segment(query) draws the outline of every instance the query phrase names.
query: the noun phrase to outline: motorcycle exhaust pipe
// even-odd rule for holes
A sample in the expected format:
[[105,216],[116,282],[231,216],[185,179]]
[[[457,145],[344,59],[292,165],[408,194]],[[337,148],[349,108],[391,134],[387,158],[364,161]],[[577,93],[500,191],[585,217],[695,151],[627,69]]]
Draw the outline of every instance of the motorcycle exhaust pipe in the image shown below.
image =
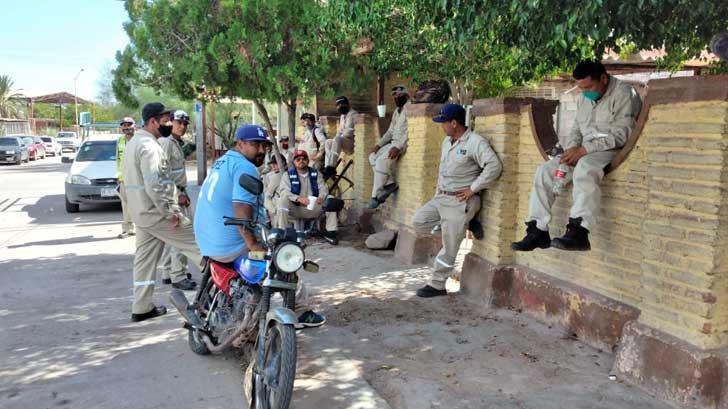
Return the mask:
[[205,326],[204,322],[190,309],[190,305],[187,299],[182,290],[177,289],[173,288],[170,292],[169,300],[175,307],[179,312],[182,317],[191,325],[196,328],[203,329]]

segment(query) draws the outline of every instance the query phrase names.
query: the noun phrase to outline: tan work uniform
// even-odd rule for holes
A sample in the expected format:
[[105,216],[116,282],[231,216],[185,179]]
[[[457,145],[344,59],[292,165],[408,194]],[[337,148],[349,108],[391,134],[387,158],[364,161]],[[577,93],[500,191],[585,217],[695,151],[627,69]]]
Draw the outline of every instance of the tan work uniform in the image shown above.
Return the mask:
[[[566,182],[573,181],[573,203],[570,213],[571,218],[582,218],[582,226],[590,231],[595,225],[597,214],[600,208],[601,194],[600,183],[604,175],[604,169],[613,159],[626,142],[632,132],[641,108],[641,98],[633,87],[609,75],[609,83],[605,94],[596,102],[586,99],[583,95],[579,97],[575,122],[570,135],[560,144],[566,149],[583,146],[588,153],[579,160],[573,171],[566,174]],[[551,207],[556,199],[552,190],[554,174],[559,165],[558,159],[552,159],[541,165],[536,171],[529,204],[529,214],[526,221],[536,221],[540,230],[547,231],[551,220]]]
[[354,122],[354,117],[359,113],[351,108],[348,113],[340,115],[338,128],[335,137],[326,141],[326,154],[325,167],[335,167],[342,150],[349,155],[353,154],[355,145]]
[[[182,142],[174,138],[173,136],[159,138],[158,140],[166,156],[168,164],[170,176],[176,188],[174,196],[174,200],[178,201],[179,195],[186,192],[187,182],[184,153],[182,149]],[[187,257],[177,249],[168,245],[165,245],[161,260],[161,274],[163,279],[170,279],[172,276],[179,277],[187,274]],[[182,211],[189,217],[189,213],[186,208],[181,207]]]
[[[289,219],[291,218],[298,222],[308,219],[316,219],[322,212],[322,204],[316,204],[313,210],[308,210],[306,206],[297,204],[296,200],[300,197],[309,197],[313,194],[311,186],[310,172],[304,173],[299,172],[298,176],[300,181],[301,189],[298,195],[292,193],[291,188],[291,181],[287,172],[282,172],[278,194],[277,222],[276,225],[279,229],[288,227]],[[336,212],[326,212],[326,231],[337,231],[337,216]],[[326,199],[328,193],[328,188],[324,181],[321,173],[319,173],[317,179],[319,191],[319,197]],[[303,226],[295,225],[296,229],[300,230]]]
[[[313,130],[307,128],[304,133],[304,138],[298,149],[305,150],[311,160],[311,166],[317,169],[321,169],[324,163],[324,159],[326,148],[326,143],[327,141],[326,136],[320,126],[316,126]],[[292,162],[288,162],[287,166],[293,166]],[[316,157],[316,159],[312,158]]]
[[[372,193],[371,197],[376,197],[381,191],[384,186],[395,182],[392,168],[394,164],[404,152],[407,146],[408,134],[407,109],[410,103],[406,103],[403,107],[395,109],[388,129],[376,145],[379,147],[378,152],[369,154],[369,161],[374,173]],[[394,160],[389,158],[389,150],[394,147],[400,149],[400,156]]]
[[[430,284],[433,288],[444,289],[446,280],[451,274],[460,245],[465,236],[466,227],[469,222],[480,209],[480,191],[491,186],[501,173],[502,169],[501,162],[486,139],[469,129],[454,143],[449,136],[442,142],[437,192],[433,199],[417,210],[412,221],[414,227],[420,231],[427,231],[439,223],[441,227],[442,241],[443,246],[435,258],[432,277]],[[461,201],[453,194],[467,188],[476,193],[466,202]]]
[[[132,313],[141,314],[151,311],[154,306],[152,301],[155,283],[155,270],[162,253],[164,245],[168,244],[177,248],[188,256],[190,261],[199,265],[201,260],[191,224],[174,199],[174,184],[170,177],[165,155],[156,137],[143,129],[136,132],[135,136],[127,143],[122,165],[122,171],[127,191],[127,203],[132,219],[137,226],[136,247],[133,272],[134,298]],[[172,277],[172,282],[178,282],[186,278],[185,276]],[[177,227],[173,226],[173,217],[178,217],[181,221]]]
[[134,234],[134,224],[128,210],[126,189],[122,172],[122,162],[125,148],[127,141],[127,135],[121,135],[117,141],[117,150],[116,154],[117,166],[117,178],[119,186],[119,194],[122,210],[122,234]]
[[263,176],[264,192],[264,206],[268,212],[268,214],[272,223],[276,220],[277,205],[278,197],[278,190],[282,176],[283,171],[276,172],[274,171],[270,171]]

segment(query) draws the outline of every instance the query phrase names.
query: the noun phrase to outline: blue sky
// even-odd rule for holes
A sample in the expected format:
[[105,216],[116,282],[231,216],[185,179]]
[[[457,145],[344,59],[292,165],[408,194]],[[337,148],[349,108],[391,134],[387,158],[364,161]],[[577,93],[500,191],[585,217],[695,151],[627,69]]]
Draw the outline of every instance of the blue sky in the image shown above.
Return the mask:
[[77,84],[78,96],[89,99],[95,98],[98,92],[98,81],[104,69],[115,66],[115,53],[126,46],[128,39],[122,25],[128,18],[122,1],[114,0],[0,0],[1,19],[0,26],[0,74],[9,75],[13,80],[17,89],[27,96],[34,96],[63,91],[73,93],[74,77],[80,69],[85,69],[78,78]]

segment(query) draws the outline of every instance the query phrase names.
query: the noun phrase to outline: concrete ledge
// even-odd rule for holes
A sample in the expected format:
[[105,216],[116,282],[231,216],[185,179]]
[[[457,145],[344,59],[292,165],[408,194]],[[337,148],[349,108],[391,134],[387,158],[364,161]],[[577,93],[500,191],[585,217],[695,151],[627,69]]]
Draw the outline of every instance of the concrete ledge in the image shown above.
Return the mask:
[[619,343],[625,324],[639,316],[639,310],[606,297],[590,290],[520,266],[498,267],[471,252],[465,257],[461,280],[461,290],[465,296],[474,301],[500,307],[519,308],[542,321],[562,326],[568,336],[573,336],[590,345],[609,351],[614,351]]
[[429,263],[435,255],[439,252],[441,245],[440,237],[427,234],[418,234],[413,230],[407,227],[401,227],[398,232],[397,240],[395,250],[395,258],[404,263],[411,264],[420,264]]
[[724,386],[726,370],[728,366],[725,351],[702,351],[696,347],[674,337],[635,321],[625,326],[621,344],[614,363],[613,372],[619,376],[639,385],[663,399],[678,403],[681,407],[692,408],[728,408],[728,395]]

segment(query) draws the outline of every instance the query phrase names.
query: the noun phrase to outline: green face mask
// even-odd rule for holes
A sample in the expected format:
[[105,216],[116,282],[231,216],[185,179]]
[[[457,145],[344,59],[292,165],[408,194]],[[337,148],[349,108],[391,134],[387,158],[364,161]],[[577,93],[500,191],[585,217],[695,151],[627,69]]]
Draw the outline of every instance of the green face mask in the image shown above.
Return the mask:
[[592,101],[596,101],[600,99],[602,95],[602,93],[598,91],[583,91],[583,93],[584,97]]

